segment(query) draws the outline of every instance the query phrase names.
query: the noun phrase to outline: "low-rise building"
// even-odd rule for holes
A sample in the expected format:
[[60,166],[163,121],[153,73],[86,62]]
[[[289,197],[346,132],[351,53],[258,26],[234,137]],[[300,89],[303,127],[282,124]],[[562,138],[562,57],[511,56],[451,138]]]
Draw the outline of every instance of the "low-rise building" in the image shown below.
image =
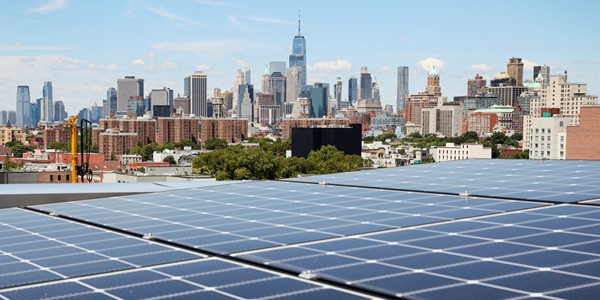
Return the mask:
[[567,127],[566,155],[566,159],[573,160],[600,160],[600,149],[597,138],[600,137],[600,106],[596,105],[594,106],[582,106],[580,109],[579,124]]
[[456,145],[453,143],[446,143],[446,146],[436,147],[432,147],[430,152],[435,161],[436,162],[440,162],[460,160],[471,159],[490,159],[492,156],[492,149],[489,147],[484,147],[483,144],[475,143],[464,143],[460,145]]
[[566,159],[567,126],[575,125],[575,118],[571,116],[553,115],[555,116],[537,117],[532,117],[531,127],[529,130],[530,144],[529,159],[545,159],[562,160]]

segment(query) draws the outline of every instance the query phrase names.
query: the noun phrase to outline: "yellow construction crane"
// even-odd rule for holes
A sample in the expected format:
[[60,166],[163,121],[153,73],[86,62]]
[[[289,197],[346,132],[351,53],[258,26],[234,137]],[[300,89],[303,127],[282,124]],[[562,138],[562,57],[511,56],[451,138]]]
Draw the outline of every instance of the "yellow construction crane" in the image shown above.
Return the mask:
[[78,141],[77,122],[80,117],[76,115],[69,118],[65,125],[71,127],[71,152],[72,156],[71,163],[71,183],[78,183],[78,176],[81,176],[81,182],[84,183],[86,178],[90,183],[92,180],[92,172],[89,168],[90,144],[88,140],[87,149],[84,141],[85,138],[84,133],[84,127],[87,129],[91,129],[91,122],[85,119],[81,119],[80,135],[81,133],[80,146],[81,154],[80,156],[81,164],[77,165],[78,157],[77,151],[78,149]]
[[72,156],[71,163],[71,183],[77,183],[78,181],[77,176],[78,178],[77,170],[78,172],[77,161],[77,121],[80,117],[77,115],[71,117],[65,124],[66,126],[70,126],[71,130],[71,152]]

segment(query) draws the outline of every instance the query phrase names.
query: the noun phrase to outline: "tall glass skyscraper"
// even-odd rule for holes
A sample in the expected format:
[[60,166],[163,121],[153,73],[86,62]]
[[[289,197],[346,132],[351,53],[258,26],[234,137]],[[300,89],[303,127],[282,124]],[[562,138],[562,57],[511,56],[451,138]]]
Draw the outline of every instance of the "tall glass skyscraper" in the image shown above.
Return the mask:
[[406,107],[406,100],[409,96],[409,66],[399,66],[397,73],[397,102],[396,111],[404,110]]
[[328,109],[328,96],[329,94],[328,85],[321,83],[315,83],[311,90],[310,96],[311,102],[311,117],[316,118],[321,118],[327,115]]
[[37,109],[40,109],[39,113],[41,114],[40,121],[47,122],[53,122],[54,120],[53,113],[54,115],[53,95],[52,82],[48,81],[44,82],[43,89],[43,96],[42,105]]
[[352,75],[348,81],[348,99],[349,105],[352,105],[353,101],[359,100],[358,99],[358,81],[356,77]]
[[30,103],[30,95],[29,86],[17,86],[16,108],[16,112],[17,122],[22,129],[26,126],[30,126],[30,110],[31,112]]
[[295,66],[300,67],[301,91],[307,91],[307,84],[306,51],[306,42],[305,37],[301,35],[300,28],[300,16],[299,21],[298,35],[294,37],[293,42],[292,53],[289,57],[289,67],[293,67]]

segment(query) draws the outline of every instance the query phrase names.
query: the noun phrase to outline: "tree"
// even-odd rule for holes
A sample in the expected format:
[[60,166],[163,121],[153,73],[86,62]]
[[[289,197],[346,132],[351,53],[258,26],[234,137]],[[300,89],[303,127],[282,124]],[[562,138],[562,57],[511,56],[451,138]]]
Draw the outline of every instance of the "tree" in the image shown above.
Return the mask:
[[522,141],[523,139],[523,134],[519,132],[515,133],[510,137],[514,140],[517,141]]
[[177,165],[177,162],[176,161],[172,155],[170,155],[166,156],[163,160],[163,162],[167,162],[172,166]]
[[205,141],[205,148],[208,150],[214,150],[223,149],[227,147],[227,141],[222,139],[216,138],[210,138]]
[[22,157],[23,153],[35,150],[35,147],[31,146],[24,145],[22,142],[18,141],[12,141],[6,143],[6,147],[7,147],[11,148],[11,152],[13,153],[15,157],[20,158]]
[[114,153],[111,153],[110,156],[109,160],[112,161],[116,161],[117,159]]
[[174,143],[174,147],[180,149],[184,149],[184,147],[188,146],[192,148],[193,149],[200,149],[200,145],[197,144],[190,140],[182,140],[182,141]]
[[50,142],[46,148],[51,149],[61,150],[65,152],[69,152],[70,150],[70,143],[62,142]]
[[13,161],[12,160],[9,155],[8,153],[7,153],[3,163],[4,169],[5,172],[10,170],[14,170],[18,168],[18,164]]
[[99,144],[92,144],[90,150],[91,153],[99,153]]

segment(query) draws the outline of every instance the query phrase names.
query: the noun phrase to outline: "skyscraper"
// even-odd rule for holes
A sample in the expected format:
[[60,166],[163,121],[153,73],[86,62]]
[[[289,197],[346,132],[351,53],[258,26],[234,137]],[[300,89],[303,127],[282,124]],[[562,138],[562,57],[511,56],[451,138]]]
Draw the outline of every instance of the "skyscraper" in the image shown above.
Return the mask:
[[207,75],[201,71],[197,71],[190,76],[190,113],[202,117],[208,117],[207,104]]
[[468,81],[468,85],[467,96],[483,96],[482,92],[482,88],[486,86],[487,82],[487,80],[483,79],[483,77],[478,74],[477,74],[474,79],[469,79]]
[[340,77],[337,77],[337,79],[334,90],[334,97],[336,100],[336,108],[338,111],[341,107],[342,95],[342,81]]
[[360,100],[367,100],[372,99],[372,79],[371,75],[368,71],[368,67],[364,66],[362,68],[361,66],[360,88]]
[[286,91],[286,78],[279,72],[273,72],[269,78],[269,89],[268,93],[273,94],[275,101],[275,105],[280,105],[280,107],[283,107],[286,97],[285,95]]
[[550,67],[548,66],[545,65],[541,66],[534,66],[533,73],[533,80],[535,81],[540,73],[542,74],[543,80],[543,85],[545,86],[549,85],[550,73]]
[[509,63],[507,65],[507,72],[510,77],[515,80],[516,87],[517,86],[523,86],[523,71],[524,63],[523,63],[521,58],[517,58],[513,57],[509,59]]
[[321,83],[316,82],[311,89],[311,94],[310,92],[311,98],[311,117],[316,118],[321,118],[327,115],[328,107],[328,98],[329,92],[327,86]]
[[190,97],[190,76],[186,76],[185,78],[184,76],[184,93],[183,97]]
[[300,28],[300,17],[299,15],[298,30],[298,35],[293,38],[292,54],[289,57],[289,67],[292,67],[296,66],[300,68],[301,87],[301,91],[306,91],[307,89],[306,84],[307,86],[306,49],[306,42],[305,37],[301,35]]
[[282,61],[274,61],[269,63],[268,73],[269,75],[275,72],[279,72],[283,74],[285,73],[286,69],[286,62]]
[[240,84],[238,90],[239,93],[238,98],[239,104],[238,102],[237,109],[238,117],[247,119],[251,123],[254,119],[253,113],[254,111],[253,107],[254,103],[254,94],[253,85]]
[[27,124],[31,127],[36,127],[40,121],[38,117],[39,115],[38,110],[39,112],[39,107],[37,103],[30,103],[30,124]]
[[269,78],[271,73],[270,73],[267,65],[265,65],[265,68],[262,75],[261,80],[261,92],[264,93],[268,93],[269,91]]
[[251,81],[251,71],[249,67],[245,67],[244,70],[245,84],[249,84],[248,85],[252,84]]
[[137,79],[133,76],[126,76],[125,78],[117,79],[117,112],[127,112],[128,108],[128,102],[132,96],[137,96],[144,97],[144,79],[138,78]]
[[245,73],[240,69],[238,69],[238,71],[236,75],[236,80],[234,84],[233,91],[233,102],[234,108],[239,109],[237,104],[241,103],[241,99],[239,99],[240,92],[239,87],[240,85],[245,84]]
[[53,114],[54,110],[53,99],[53,93],[52,82],[48,81],[44,82],[43,89],[43,103],[41,108],[37,108],[42,110],[40,110],[41,117],[41,121],[46,122],[53,122],[54,119]]
[[352,75],[348,81],[348,101],[350,106],[351,106],[353,102],[358,100],[358,81],[356,77],[353,76]]
[[112,115],[114,115],[117,110],[117,91],[115,88],[111,87],[107,90],[107,93],[108,110],[107,114]]
[[[301,91],[301,71],[299,67],[295,66],[287,69],[286,88],[286,98],[285,102],[291,104],[295,103],[296,99],[300,97]],[[285,110],[284,113],[285,115]]]
[[29,86],[17,86],[16,109],[16,121],[19,125],[22,130],[25,126],[30,126],[30,95]]
[[[65,111],[65,107],[63,101],[58,101],[54,102],[54,121],[57,122],[64,122],[67,117],[67,115]],[[116,92],[115,94],[115,106],[116,104]]]
[[173,114],[173,92],[174,91],[169,88],[164,87],[161,89],[152,89],[151,94],[150,92],[151,105],[152,107],[151,109],[154,113],[154,106],[158,105],[163,106],[169,106],[169,112]]
[[440,82],[440,76],[436,69],[435,70],[435,66],[434,65],[432,69],[428,74],[427,81],[426,92],[434,95],[435,96],[440,96],[442,95],[441,91]]
[[406,109],[406,100],[409,96],[409,66],[399,66],[397,73],[397,97],[396,110],[398,111]]

